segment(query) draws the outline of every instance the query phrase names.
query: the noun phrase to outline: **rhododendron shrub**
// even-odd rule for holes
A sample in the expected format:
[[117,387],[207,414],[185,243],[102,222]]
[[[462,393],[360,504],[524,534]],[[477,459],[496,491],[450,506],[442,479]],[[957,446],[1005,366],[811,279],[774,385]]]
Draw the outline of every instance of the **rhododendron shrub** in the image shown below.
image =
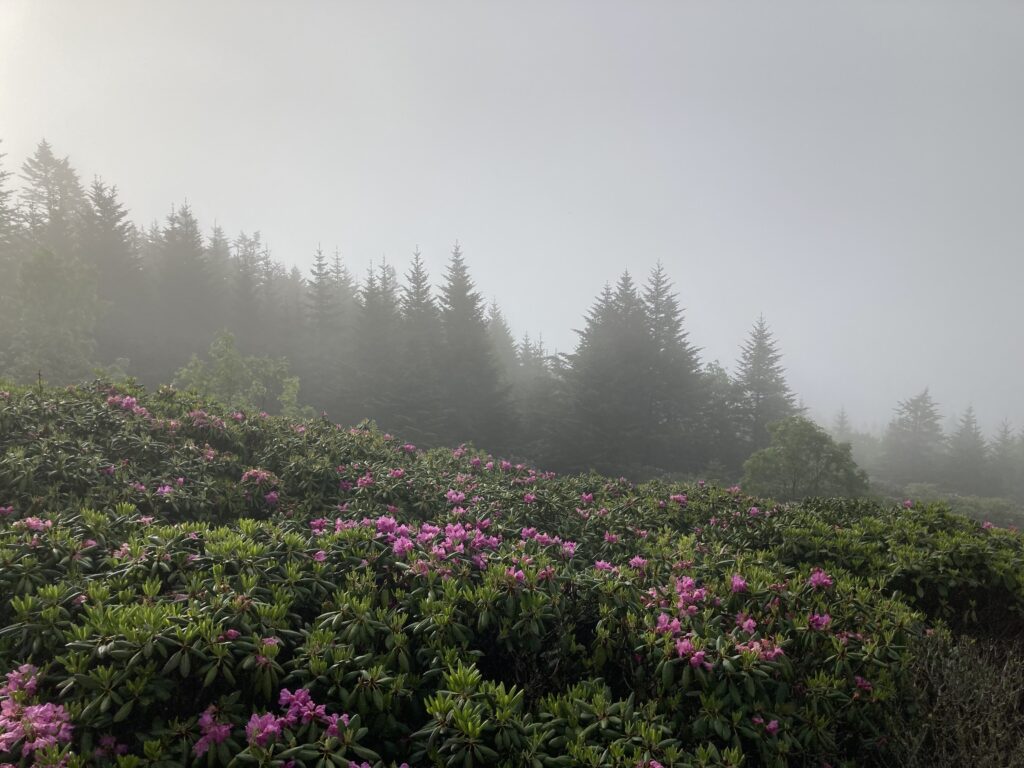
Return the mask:
[[1021,616],[1024,555],[1019,534],[975,524],[932,507],[826,501],[786,507],[709,485],[633,484],[594,475],[561,477],[464,447],[426,452],[375,430],[236,413],[166,388],[156,395],[102,384],[63,391],[15,390],[0,405],[0,672],[6,680],[0,762],[94,764],[138,760],[154,764],[251,765],[617,765],[885,765],[889,757],[886,729],[905,703],[910,656],[936,619],[994,632],[1012,629]]

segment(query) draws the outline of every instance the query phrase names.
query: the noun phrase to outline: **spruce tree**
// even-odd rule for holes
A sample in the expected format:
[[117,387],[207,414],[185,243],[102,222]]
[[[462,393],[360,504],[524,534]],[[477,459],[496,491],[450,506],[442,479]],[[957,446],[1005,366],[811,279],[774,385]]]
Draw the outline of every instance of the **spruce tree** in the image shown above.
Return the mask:
[[883,442],[884,474],[887,479],[900,485],[935,482],[939,479],[940,461],[944,453],[944,438],[937,406],[927,388],[919,394],[898,404],[895,416],[888,426]]
[[839,442],[850,442],[852,438],[853,432],[845,407],[841,407],[835,418],[832,430],[832,436]]
[[507,322],[496,300],[492,300],[487,312],[487,327],[493,353],[503,385],[508,388],[512,388],[517,366],[515,341]]
[[399,351],[400,315],[397,278],[394,268],[383,261],[378,267],[370,267],[362,287],[360,307],[356,318],[354,355],[355,365],[355,394],[358,405],[357,420],[372,419],[383,429],[393,429],[399,369]]
[[331,266],[322,250],[319,246],[314,255],[314,260],[306,286],[306,332],[297,369],[303,382],[304,389],[311,403],[334,419],[344,418],[336,398],[339,393],[342,365],[341,328],[341,308],[338,301],[335,279]]
[[440,300],[440,316],[444,349],[442,371],[446,421],[443,441],[447,444],[457,444],[470,440],[480,447],[495,452],[502,450],[513,427],[512,416],[506,393],[501,384],[499,369],[492,350],[481,299],[471,278],[460,248],[456,242],[448,263]]
[[992,443],[989,458],[989,475],[993,491],[991,495],[996,495],[1008,498],[1019,497],[1021,490],[1021,482],[1024,478],[1024,454],[1021,450],[1021,445],[1015,437],[1009,422],[1004,419]]
[[394,411],[395,429],[401,436],[419,445],[430,446],[439,444],[445,425],[444,411],[445,401],[442,385],[443,358],[444,354],[440,313],[431,289],[430,280],[420,253],[417,248],[405,277],[401,302],[401,323],[399,361],[400,372],[398,377]]
[[663,265],[659,262],[651,272],[644,290],[643,298],[654,354],[650,374],[651,420],[649,437],[655,462],[662,467],[678,470],[694,470],[700,462],[697,454],[700,417],[706,395],[701,377],[698,351],[689,341],[683,325],[683,312]]
[[767,446],[770,441],[769,424],[796,414],[800,411],[794,404],[794,398],[786,382],[779,349],[763,315],[758,319],[742,349],[736,378],[739,400],[741,433],[748,443],[748,450],[755,451]]
[[205,259],[203,238],[197,221],[186,203],[171,211],[160,234],[152,287],[154,299],[156,327],[152,329],[152,342],[144,353],[146,358],[147,383],[154,385],[168,382],[176,370],[186,363],[193,353],[203,352],[209,345],[217,331],[213,321],[217,296],[211,291]]
[[95,284],[90,271],[73,255],[40,249],[20,265],[15,303],[16,319],[5,367],[8,373],[22,383],[34,382],[39,374],[50,384],[72,383],[88,377],[93,366],[94,333],[97,310]]
[[948,489],[961,494],[972,495],[986,495],[988,491],[987,475],[988,461],[988,447],[978,424],[973,407],[969,406],[960,418],[957,428],[950,437],[943,481]]
[[100,312],[96,332],[96,358],[103,364],[113,364],[119,360],[131,360],[136,358],[140,343],[136,318],[144,315],[149,304],[141,266],[137,251],[135,230],[128,218],[128,213],[118,198],[116,186],[107,186],[98,178],[93,181],[87,196],[87,204],[83,210],[81,226],[81,259],[94,271]]
[[76,247],[80,218],[86,203],[86,198],[77,174],[71,166],[67,157],[61,158],[56,157],[49,143],[43,140],[22,166],[21,177],[24,182],[21,192],[21,196],[33,249],[45,249],[60,255],[71,255]]
[[564,433],[568,442],[561,451],[566,457],[577,455],[574,468],[610,473],[648,473],[656,458],[650,438],[657,421],[652,373],[656,365],[657,353],[643,302],[629,273],[624,272],[613,291],[607,286],[589,312],[575,352],[568,357],[567,386],[571,411],[571,421]]

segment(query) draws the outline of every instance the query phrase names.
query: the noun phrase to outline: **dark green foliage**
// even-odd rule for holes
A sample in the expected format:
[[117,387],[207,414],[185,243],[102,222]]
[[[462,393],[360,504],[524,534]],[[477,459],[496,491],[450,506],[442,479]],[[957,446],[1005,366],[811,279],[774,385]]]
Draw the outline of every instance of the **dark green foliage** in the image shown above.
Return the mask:
[[[102,384],[65,390],[13,389],[0,398],[0,674],[27,662],[39,668],[38,700],[64,706],[75,726],[70,748],[84,757],[110,734],[138,760],[189,765],[203,730],[197,719],[213,704],[226,740],[200,763],[291,759],[311,767],[326,753],[373,765],[499,765],[688,766],[892,765],[891,722],[915,731],[915,665],[927,622],[938,620],[996,636],[1022,629],[1024,544],[1018,534],[986,529],[935,506],[909,510],[862,501],[818,500],[788,507],[768,506],[734,489],[652,483],[638,487],[593,475],[558,478],[467,450],[415,451],[374,430],[234,414],[167,387],[154,395]],[[254,715],[283,713],[282,691],[302,688],[327,710],[288,725],[268,744],[250,743],[244,728]],[[332,737],[326,715],[343,713],[352,719]]]
[[460,249],[456,243],[449,261],[440,298],[440,319],[443,339],[442,376],[446,419],[442,442],[452,444],[470,441],[496,449],[501,446],[502,437],[509,434],[513,425],[507,390],[502,384],[500,371],[491,344],[481,298],[475,287]]
[[781,365],[781,353],[764,317],[762,315],[755,324],[748,339],[743,346],[735,380],[739,405],[739,418],[742,434],[749,443],[751,450],[758,450],[767,446],[771,438],[768,425],[799,412],[784,377],[784,370]]
[[772,440],[769,446],[754,453],[744,464],[745,473],[743,483],[748,492],[784,501],[792,501],[811,496],[838,496],[853,497],[865,494],[868,489],[868,477],[852,460],[850,443],[837,443],[822,429],[805,417],[793,416],[768,425]]

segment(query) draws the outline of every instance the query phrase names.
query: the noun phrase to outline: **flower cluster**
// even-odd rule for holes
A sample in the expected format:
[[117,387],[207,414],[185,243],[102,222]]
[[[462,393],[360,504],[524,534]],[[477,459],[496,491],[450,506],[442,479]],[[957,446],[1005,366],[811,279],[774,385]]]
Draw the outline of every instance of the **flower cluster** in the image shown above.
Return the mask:
[[0,689],[0,753],[11,753],[20,742],[22,756],[26,757],[43,748],[68,743],[73,732],[70,718],[63,706],[46,703],[34,703],[38,685],[38,669],[28,663],[7,674],[5,684]]

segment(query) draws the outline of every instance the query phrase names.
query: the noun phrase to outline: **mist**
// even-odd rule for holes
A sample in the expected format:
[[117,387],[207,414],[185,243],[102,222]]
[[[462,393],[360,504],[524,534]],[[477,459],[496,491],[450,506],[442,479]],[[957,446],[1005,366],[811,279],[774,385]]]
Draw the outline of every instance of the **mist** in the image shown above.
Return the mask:
[[[152,238],[186,204],[207,243],[216,225],[229,255],[240,247],[308,283],[316,251],[339,255],[356,285],[383,263],[404,274],[415,249],[437,290],[457,241],[482,301],[497,304],[514,338],[541,339],[552,357],[574,353],[588,308],[627,269],[638,284],[660,263],[683,309],[683,326],[701,366],[717,362],[735,377],[749,330],[763,315],[779,350],[788,387],[806,414],[829,426],[842,410],[854,430],[882,435],[898,404],[928,388],[948,433],[969,406],[986,436],[1024,425],[1019,385],[1024,369],[1017,301],[1024,274],[1021,258],[1024,159],[1015,151],[1023,126],[1024,12],[1014,4],[863,4],[845,7],[783,2],[766,9],[649,2],[639,14],[621,4],[592,2],[508,8],[476,3],[310,4],[291,14],[271,3],[180,3],[165,9],[119,1],[101,4],[6,2],[0,20],[0,146],[12,205],[25,207],[23,165],[44,138],[87,186],[94,176],[115,187],[127,221]],[[215,329],[204,328],[189,352],[203,352]],[[108,349],[102,365],[127,356]],[[179,366],[156,367],[168,379]]]

